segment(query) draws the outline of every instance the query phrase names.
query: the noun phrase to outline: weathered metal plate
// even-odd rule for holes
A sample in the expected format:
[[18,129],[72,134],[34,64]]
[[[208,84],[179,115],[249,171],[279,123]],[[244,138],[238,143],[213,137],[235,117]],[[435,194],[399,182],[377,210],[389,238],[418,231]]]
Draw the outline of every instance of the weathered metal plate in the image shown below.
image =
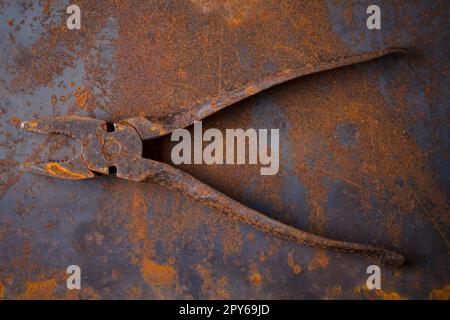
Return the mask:
[[[68,31],[65,25],[67,2],[0,1],[0,266],[0,298],[36,298],[259,298],[290,299],[313,298],[449,298],[448,242],[449,230],[448,110],[449,8],[447,1],[395,1],[379,1],[382,11],[382,30],[370,31],[365,27],[367,1],[340,2],[330,1],[154,1],[146,3],[77,1],[82,10],[82,30]],[[367,264],[360,259],[295,245],[229,220],[157,185],[132,183],[108,177],[84,181],[67,181],[21,173],[18,164],[37,155],[59,157],[77,147],[64,138],[52,139],[21,132],[18,125],[23,120],[69,114],[87,115],[110,121],[141,115],[157,117],[179,114],[204,105],[233,88],[260,81],[295,64],[313,62],[324,58],[371,51],[393,46],[410,48],[410,53],[309,76],[278,86],[223,110],[204,121],[204,128],[280,128],[281,168],[278,175],[261,177],[257,166],[181,166],[184,170],[237,200],[291,225],[335,238],[370,243],[397,249],[408,257],[408,265],[400,269],[382,268],[382,290],[368,291],[365,285]],[[75,264],[82,268],[82,290],[66,290],[66,266]],[[170,140],[163,141],[164,160],[170,161]]]

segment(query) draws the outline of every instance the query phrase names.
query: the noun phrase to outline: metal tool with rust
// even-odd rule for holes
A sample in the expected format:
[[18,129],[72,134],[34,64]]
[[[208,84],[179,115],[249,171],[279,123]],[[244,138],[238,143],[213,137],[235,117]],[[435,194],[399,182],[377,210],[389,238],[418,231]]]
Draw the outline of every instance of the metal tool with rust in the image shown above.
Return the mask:
[[216,210],[232,218],[249,224],[263,231],[284,239],[288,239],[300,244],[325,249],[329,249],[345,253],[356,253],[375,263],[399,266],[403,263],[404,259],[402,255],[392,251],[367,245],[327,239],[289,226],[277,221],[230,198],[186,173],[165,163],[142,158],[142,140],[138,130],[125,121],[111,125],[104,121],[92,118],[75,116],[64,116],[54,119],[23,122],[22,127],[27,130],[35,132],[53,134],[65,134],[81,142],[81,152],[67,161],[57,162],[53,161],[28,164],[22,167],[26,170],[50,176],[68,179],[85,179],[92,178],[98,175],[106,175],[111,172],[111,168],[115,168],[117,177],[129,180],[141,182],[148,181],[157,183],[172,190],[180,192],[191,199],[205,206]]
[[81,142],[81,152],[67,161],[55,161],[27,163],[21,167],[25,170],[59,178],[76,180],[92,178],[98,175],[106,175],[112,172],[119,178],[141,182],[148,181],[157,183],[172,190],[177,191],[199,203],[222,213],[231,218],[247,223],[252,226],[281,238],[312,247],[332,250],[344,253],[353,253],[365,257],[373,263],[400,266],[404,261],[404,256],[396,252],[368,245],[328,239],[286,225],[244,205],[223,194],[186,173],[165,163],[142,157],[142,140],[156,138],[192,124],[196,120],[200,120],[236,102],[270,87],[301,76],[373,59],[394,52],[404,52],[404,49],[392,48],[385,50],[337,58],[312,65],[297,66],[269,79],[260,81],[258,86],[239,88],[226,94],[227,98],[216,100],[200,108],[191,108],[191,112],[165,119],[159,120],[142,117],[127,119],[114,124],[94,118],[75,116],[66,116],[45,120],[26,121],[22,123],[22,128],[34,132],[49,134],[65,134]]

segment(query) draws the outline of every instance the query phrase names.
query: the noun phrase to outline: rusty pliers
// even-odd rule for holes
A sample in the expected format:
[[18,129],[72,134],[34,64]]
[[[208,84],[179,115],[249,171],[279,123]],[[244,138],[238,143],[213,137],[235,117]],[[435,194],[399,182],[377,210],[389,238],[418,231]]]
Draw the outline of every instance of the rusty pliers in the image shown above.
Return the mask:
[[[46,119],[23,122],[21,127],[29,131],[47,134],[64,134],[79,141],[81,145],[81,151],[69,160],[65,161],[59,161],[36,162],[24,164],[23,169],[49,176],[67,179],[84,179],[93,178],[99,175],[107,175],[113,172],[117,177],[133,181],[142,182],[147,181],[157,183],[167,188],[181,193],[191,199],[207,207],[222,213],[231,218],[247,223],[252,226],[281,238],[290,240],[300,244],[323,249],[328,249],[344,253],[354,253],[364,257],[373,263],[400,266],[404,261],[404,256],[396,252],[368,245],[329,239],[306,232],[284,224],[238,202],[196,179],[183,171],[168,164],[143,157],[143,140],[158,137],[173,131],[177,127],[184,127],[196,120],[200,119],[236,101],[276,84],[303,74],[287,74],[283,77],[271,83],[261,85],[259,90],[249,92],[248,90],[232,99],[213,106],[201,115],[192,115],[191,119],[182,118],[170,124],[162,124],[143,117],[132,118],[111,124],[99,119],[72,115]],[[330,62],[328,68],[339,66],[334,62]],[[358,62],[350,59],[347,64]]]

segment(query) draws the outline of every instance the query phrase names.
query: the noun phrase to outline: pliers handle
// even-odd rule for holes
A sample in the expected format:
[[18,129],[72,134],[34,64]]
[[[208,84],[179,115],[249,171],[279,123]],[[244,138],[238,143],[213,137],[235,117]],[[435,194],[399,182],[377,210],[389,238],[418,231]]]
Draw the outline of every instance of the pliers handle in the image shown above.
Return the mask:
[[399,266],[403,264],[404,258],[400,253],[368,245],[328,239],[292,227],[273,219],[234,200],[179,169],[165,163],[142,157],[142,141],[140,132],[126,121],[110,125],[104,121],[92,118],[75,116],[66,116],[52,119],[23,122],[22,127],[27,130],[41,133],[64,134],[81,142],[81,152],[69,160],[60,162],[54,162],[28,163],[22,167],[26,170],[50,176],[68,179],[86,179],[101,175],[109,174],[111,166],[116,168],[115,175],[120,178],[140,182],[148,181],[159,184],[167,188],[181,193],[190,199],[219,212],[229,217],[246,223],[265,232],[272,234],[280,238],[287,239],[303,245],[346,253],[354,253],[364,257],[373,263]]

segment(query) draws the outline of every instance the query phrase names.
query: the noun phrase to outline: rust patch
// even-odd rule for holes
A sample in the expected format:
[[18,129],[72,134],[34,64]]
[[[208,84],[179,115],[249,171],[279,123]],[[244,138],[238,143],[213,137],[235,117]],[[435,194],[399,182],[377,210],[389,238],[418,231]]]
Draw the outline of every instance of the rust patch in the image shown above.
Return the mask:
[[14,116],[10,118],[9,121],[10,124],[16,127],[20,127],[21,120],[17,117]]
[[51,174],[57,176],[62,176],[72,178],[84,178],[87,176],[74,172],[73,172],[62,166],[58,163],[56,162],[52,162],[47,164],[45,169]]
[[77,103],[80,108],[84,108],[86,103],[87,98],[88,98],[89,93],[90,92],[86,91],[82,93],[77,97]]
[[253,284],[258,285],[260,285],[262,281],[262,278],[260,274],[255,272],[250,275],[250,280]]
[[292,269],[292,271],[296,274],[300,273],[302,270],[301,266],[295,262],[291,254],[288,254],[287,262],[288,266]]
[[50,279],[46,280],[34,282],[28,281],[26,287],[25,292],[18,296],[18,299],[35,300],[33,299],[46,300],[55,299],[53,294],[57,284],[56,279]]
[[366,285],[367,284],[362,284],[361,286],[357,287],[352,291],[359,296],[363,295],[364,296],[369,299],[395,300],[408,300],[408,298],[404,296],[397,292],[388,292],[384,291],[381,289],[377,289],[369,290]]
[[308,266],[308,270],[311,271],[313,271],[319,269],[324,269],[328,267],[329,259],[329,258],[325,252],[321,251],[319,251],[314,257],[311,261]]
[[429,297],[430,299],[443,300],[449,300],[450,298],[450,285],[448,285],[444,287],[439,289],[435,289],[430,292]]
[[175,283],[176,275],[176,271],[172,266],[159,264],[147,258],[144,258],[141,269],[141,273],[144,279],[148,284],[153,285],[161,286],[162,285],[172,285]]

